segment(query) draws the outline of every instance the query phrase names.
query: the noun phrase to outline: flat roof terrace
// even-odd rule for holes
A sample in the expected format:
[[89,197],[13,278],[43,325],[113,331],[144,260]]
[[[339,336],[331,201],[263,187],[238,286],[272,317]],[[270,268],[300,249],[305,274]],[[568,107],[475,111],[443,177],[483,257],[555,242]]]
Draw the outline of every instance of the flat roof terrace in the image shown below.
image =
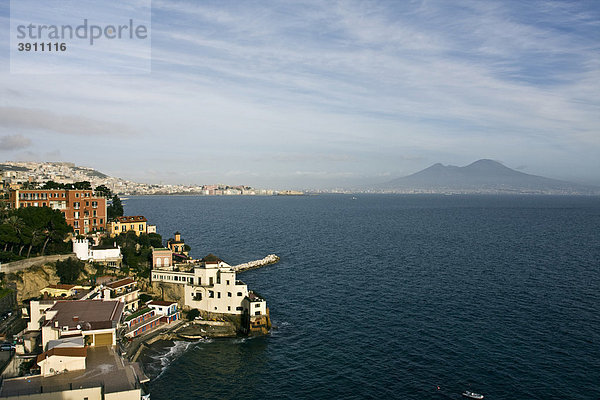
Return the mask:
[[84,388],[102,387],[105,394],[133,390],[139,388],[138,380],[148,379],[144,377],[138,377],[132,364],[124,364],[112,348],[106,347],[89,347],[87,351],[86,364],[86,370],[68,372],[48,377],[43,377],[39,375],[9,379],[4,380],[0,389],[0,397],[19,396],[24,396],[33,394],[48,393]]

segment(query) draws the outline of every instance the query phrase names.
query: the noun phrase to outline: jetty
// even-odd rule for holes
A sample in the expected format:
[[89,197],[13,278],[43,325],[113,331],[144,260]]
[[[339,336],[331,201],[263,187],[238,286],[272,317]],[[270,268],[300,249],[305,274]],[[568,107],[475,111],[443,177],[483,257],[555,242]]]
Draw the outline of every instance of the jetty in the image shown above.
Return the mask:
[[236,265],[231,267],[235,272],[243,272],[249,270],[254,269],[273,264],[277,263],[280,259],[280,257],[274,254],[270,254],[262,259]]

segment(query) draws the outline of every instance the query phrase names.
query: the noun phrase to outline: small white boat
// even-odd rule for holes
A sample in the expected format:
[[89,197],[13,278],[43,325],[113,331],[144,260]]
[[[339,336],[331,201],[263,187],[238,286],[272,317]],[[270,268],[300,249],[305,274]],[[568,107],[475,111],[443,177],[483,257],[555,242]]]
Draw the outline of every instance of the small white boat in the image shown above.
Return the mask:
[[479,400],[484,399],[484,395],[469,391],[466,391],[462,393],[462,396],[473,399],[477,399]]

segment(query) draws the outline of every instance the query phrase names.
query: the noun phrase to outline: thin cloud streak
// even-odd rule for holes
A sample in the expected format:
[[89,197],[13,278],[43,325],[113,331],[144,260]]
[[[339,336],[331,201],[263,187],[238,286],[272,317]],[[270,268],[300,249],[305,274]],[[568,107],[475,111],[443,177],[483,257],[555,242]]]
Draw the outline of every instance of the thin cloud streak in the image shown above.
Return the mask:
[[[359,180],[388,174],[392,176],[413,172],[434,162],[462,165],[483,157],[505,160],[508,165],[528,165],[530,172],[555,176],[564,168],[582,172],[600,169],[596,155],[600,152],[600,53],[596,38],[600,32],[598,8],[584,4],[537,1],[532,3],[430,2],[395,2],[321,1],[231,3],[154,0],[153,4],[152,47],[152,74],[127,77],[102,76],[92,79],[59,76],[50,83],[36,77],[0,76],[0,87],[5,89],[4,107],[35,109],[55,115],[81,116],[102,126],[122,126],[120,140],[139,149],[133,156],[124,145],[111,150],[111,168],[132,174],[131,165],[148,169],[186,169],[185,181],[225,178],[234,170],[250,180],[245,183],[267,185],[272,181],[309,184],[311,178],[336,185],[336,179]],[[178,156],[164,157],[159,147],[171,142]],[[217,151],[220,162],[202,163],[202,154],[210,159]],[[66,133],[51,122],[49,131]],[[316,162],[321,173],[296,174],[312,171]],[[147,174],[149,180],[156,181],[157,174]],[[35,122],[38,129],[49,120]],[[74,130],[86,129],[81,121]],[[93,136],[105,135],[91,128]]]

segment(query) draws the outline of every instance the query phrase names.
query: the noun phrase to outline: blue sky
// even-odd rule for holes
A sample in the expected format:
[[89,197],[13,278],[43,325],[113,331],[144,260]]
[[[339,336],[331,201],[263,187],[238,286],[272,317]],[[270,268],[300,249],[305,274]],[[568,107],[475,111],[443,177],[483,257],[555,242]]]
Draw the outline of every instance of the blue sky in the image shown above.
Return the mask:
[[[491,158],[524,172],[600,185],[600,2],[362,1],[189,1],[152,0],[151,72],[120,74],[79,74],[68,70],[39,75],[10,73],[9,5],[5,0],[0,7],[0,67],[0,160],[65,160],[92,167],[113,175],[145,182],[198,184],[218,182],[280,188],[333,188],[380,182],[413,173],[434,163],[464,165],[481,158]],[[94,69],[94,59],[73,61],[72,67]],[[132,52],[127,57],[147,58],[148,54]]]

